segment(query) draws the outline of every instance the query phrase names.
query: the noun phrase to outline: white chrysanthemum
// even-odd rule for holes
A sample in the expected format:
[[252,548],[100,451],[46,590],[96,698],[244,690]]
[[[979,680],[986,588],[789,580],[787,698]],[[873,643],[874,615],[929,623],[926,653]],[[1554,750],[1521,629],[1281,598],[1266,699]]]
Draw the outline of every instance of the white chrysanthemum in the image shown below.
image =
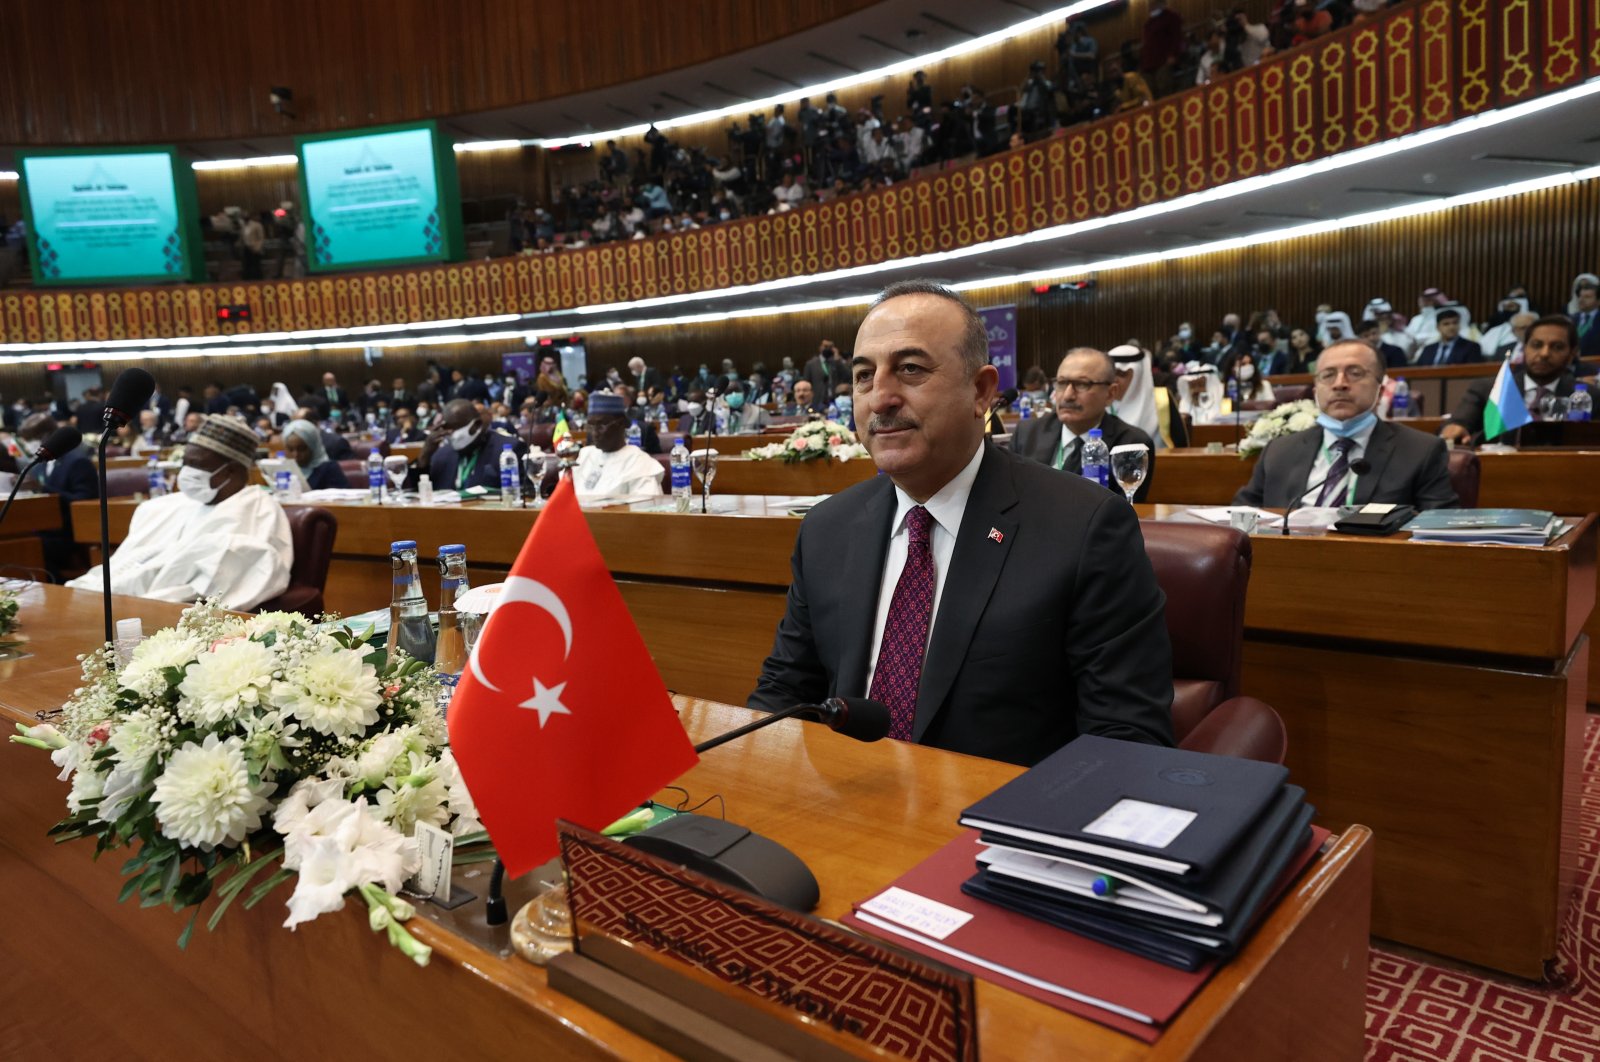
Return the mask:
[[239,638],[218,645],[200,654],[180,685],[179,716],[185,720],[203,727],[211,727],[261,703],[263,694],[272,684],[274,671],[278,665],[272,649],[247,639]]
[[157,632],[141,641],[132,654],[128,664],[118,672],[118,679],[123,686],[148,696],[158,693],[165,688],[164,668],[181,668],[195,660],[206,647],[199,638],[177,628],[169,628]]
[[381,692],[375,669],[364,661],[363,651],[338,649],[307,658],[287,673],[284,681],[275,685],[273,695],[277,703],[312,731],[339,737],[353,736],[377,721]]
[[76,814],[80,812],[86,804],[99,800],[102,796],[105,777],[90,769],[76,770],[67,800],[69,812]]
[[119,766],[130,769],[136,773],[142,772],[151,757],[161,750],[163,744],[161,722],[148,710],[140,710],[125,716],[112,733],[109,742],[113,752],[113,756]]
[[412,835],[418,820],[442,828],[449,819],[447,787],[436,777],[429,777],[425,782],[415,778],[412,782],[391,779],[384,789],[376,793],[376,813],[404,836]]
[[305,617],[297,613],[280,611],[260,613],[247,621],[245,629],[248,635],[257,636],[270,632],[285,634],[291,633],[293,628],[297,626],[303,630],[311,626]]
[[181,843],[210,850],[220,844],[239,842],[261,825],[261,812],[271,805],[266,796],[275,788],[270,782],[251,785],[242,750],[242,742],[236,737],[223,741],[213,734],[207,736],[203,745],[188,743],[173,753],[156,783],[153,798],[162,832]]
[[1305,411],[1294,413],[1288,420],[1288,430],[1296,432],[1305,430],[1314,426],[1316,422],[1315,416]]

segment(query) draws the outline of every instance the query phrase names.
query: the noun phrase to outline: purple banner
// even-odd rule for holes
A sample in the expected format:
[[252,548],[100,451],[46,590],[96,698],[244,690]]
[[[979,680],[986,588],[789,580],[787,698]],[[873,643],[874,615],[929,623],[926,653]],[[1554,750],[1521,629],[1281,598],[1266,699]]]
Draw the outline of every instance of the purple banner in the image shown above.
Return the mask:
[[1017,353],[1016,335],[1017,329],[1017,309],[1014,304],[978,310],[988,332],[989,346],[989,361],[997,368],[999,375],[999,390],[1003,392],[1017,386],[1017,373],[1016,369]]
[[531,353],[512,353],[502,355],[502,376],[516,375],[521,383],[525,385],[531,383],[536,375],[536,356]]

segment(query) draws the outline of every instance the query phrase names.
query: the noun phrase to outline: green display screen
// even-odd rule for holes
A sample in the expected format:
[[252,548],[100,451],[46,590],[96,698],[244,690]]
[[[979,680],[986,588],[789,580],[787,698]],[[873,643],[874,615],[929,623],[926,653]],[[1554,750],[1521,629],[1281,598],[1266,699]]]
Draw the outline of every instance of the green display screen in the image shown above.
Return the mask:
[[442,142],[433,122],[346,133],[309,136],[297,140],[300,176],[307,219],[308,264],[312,270],[321,271],[459,259],[463,256],[461,216],[454,156],[451,144]]
[[193,171],[170,147],[147,147],[118,151],[71,149],[17,153],[33,278],[39,285],[204,279]]

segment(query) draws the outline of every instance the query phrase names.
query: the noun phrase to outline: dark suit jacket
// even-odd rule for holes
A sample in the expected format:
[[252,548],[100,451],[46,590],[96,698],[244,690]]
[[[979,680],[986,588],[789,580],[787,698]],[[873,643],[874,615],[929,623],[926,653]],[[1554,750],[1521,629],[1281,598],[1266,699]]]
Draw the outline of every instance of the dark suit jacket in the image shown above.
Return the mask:
[[[1449,481],[1448,452],[1442,440],[1411,428],[1380,420],[1375,426],[1363,456],[1373,468],[1356,479],[1355,504],[1392,503],[1427,509],[1458,507],[1459,500]],[[1250,480],[1234,497],[1234,504],[1287,508],[1306,493],[1308,478],[1323,441],[1323,429],[1319,426],[1274,440],[1258,458]]]
[[351,486],[348,477],[339,463],[331,459],[311,468],[305,473],[308,486],[311,490],[332,488],[343,489]]
[[[1453,342],[1446,365],[1465,364],[1481,362],[1483,357],[1480,345],[1470,339],[1458,338]],[[1422,349],[1415,364],[1419,367],[1433,366],[1441,343],[1436,342],[1425,345]]]
[[[1081,733],[1171,745],[1171,652],[1165,626],[1164,603],[1131,508],[1099,487],[987,444],[955,544],[921,679],[912,739],[919,743],[1021,764],[1034,764]],[[749,706],[770,711],[835,695],[864,696],[878,595],[897,500],[892,480],[881,475],[823,501],[804,518],[795,545],[787,607]]]
[[323,431],[320,434],[324,443],[324,447],[327,457],[331,460],[336,461],[351,459],[355,457],[352,447],[346,438],[338,433]]
[[1407,361],[1405,351],[1401,348],[1392,344],[1379,343],[1378,351],[1384,359],[1385,367],[1390,369],[1407,367]]
[[[1050,466],[1060,439],[1060,422],[1054,412],[1048,411],[1020,423],[1012,442],[1012,451]],[[1155,447],[1146,433],[1110,414],[1105,414],[1099,426],[1108,449],[1119,445],[1141,443],[1150,449],[1146,478],[1134,495],[1134,503],[1142,503],[1148,498],[1155,469]],[[1081,461],[1075,453],[1062,470],[1077,475],[1081,474]],[[1109,485],[1120,497],[1123,493],[1113,478]]]
[[820,410],[832,402],[835,388],[841,383],[848,383],[850,379],[849,365],[842,356],[830,360],[828,370],[830,374],[828,378],[824,378],[822,357],[819,353],[808,360],[802,371],[802,377],[813,384],[813,408]]
[[664,389],[663,377],[659,369],[647,365],[641,377],[635,377],[631,383],[642,396],[652,387]]
[[[1600,357],[1600,313],[1597,313],[1593,323],[1585,334],[1580,335],[1578,343],[1578,350],[1581,358],[1591,358]],[[1581,315],[1574,315],[1574,325],[1581,323]]]
[[[1484,430],[1484,413],[1489,395],[1498,376],[1475,380],[1468,386],[1451,415],[1451,423],[1459,424],[1471,432],[1473,444],[1490,441],[1482,437]],[[1576,379],[1570,372],[1559,377],[1550,385],[1557,397],[1569,397],[1573,392]],[[1515,365],[1511,370],[1516,386],[1525,394],[1527,383],[1525,369]]]
[[97,472],[95,464],[84,448],[80,447],[55,462],[48,475],[44,477],[43,484],[46,491],[59,495],[67,502],[95,499],[99,497]]
[[348,394],[342,387],[335,387],[333,396],[330,400],[327,389],[319,385],[315,392],[323,404],[327,405],[331,408],[338,408],[342,410],[348,410],[350,406]]
[[476,486],[498,491],[500,486],[498,462],[505,444],[512,443],[519,460],[526,451],[526,446],[519,439],[490,430],[484,443],[479,447],[477,460],[465,481],[458,486],[456,476],[462,455],[447,444],[440,446],[431,459],[430,470],[431,481],[435,489],[465,489]]
[[481,378],[467,378],[456,386],[451,396],[452,399],[462,399],[485,403],[491,402],[490,393],[487,386]]

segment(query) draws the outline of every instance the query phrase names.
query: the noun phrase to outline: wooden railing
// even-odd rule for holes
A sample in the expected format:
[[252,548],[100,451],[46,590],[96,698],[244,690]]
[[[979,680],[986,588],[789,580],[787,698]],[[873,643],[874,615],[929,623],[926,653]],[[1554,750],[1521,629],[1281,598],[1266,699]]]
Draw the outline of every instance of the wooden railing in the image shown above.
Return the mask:
[[327,328],[556,310],[674,295],[813,274],[963,247],[1053,226],[1105,217],[1387,140],[1561,89],[1600,73],[1600,0],[1412,0],[1376,18],[1136,111],[1069,128],[1053,139],[904,183],[781,214],[725,223],[692,232],[552,254],[394,271],[265,282],[0,294],[0,342],[91,341],[232,333],[237,327],[216,322],[217,305],[250,303],[255,331]]

